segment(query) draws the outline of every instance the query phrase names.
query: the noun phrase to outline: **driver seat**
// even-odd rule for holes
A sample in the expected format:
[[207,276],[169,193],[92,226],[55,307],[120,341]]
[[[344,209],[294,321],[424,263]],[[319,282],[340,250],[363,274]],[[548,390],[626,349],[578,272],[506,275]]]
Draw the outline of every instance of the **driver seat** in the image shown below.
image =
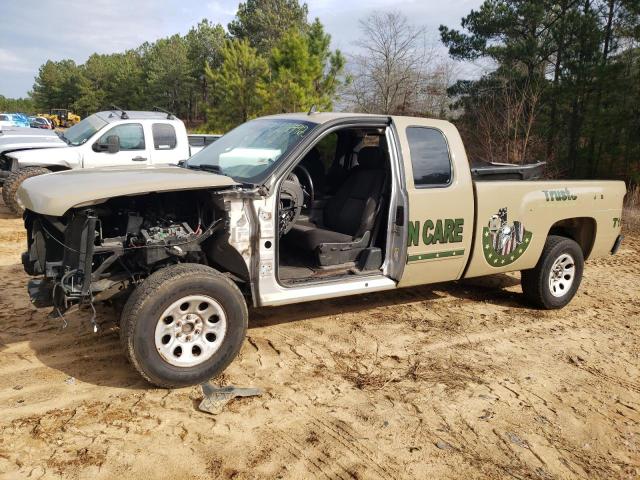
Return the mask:
[[358,165],[349,172],[344,182],[333,197],[327,201],[323,211],[323,225],[319,226],[310,222],[297,222],[287,236],[290,243],[301,249],[314,254],[320,266],[332,266],[355,261],[360,253],[369,246],[371,235],[380,205],[385,177],[385,157],[381,147],[362,147],[358,154]]

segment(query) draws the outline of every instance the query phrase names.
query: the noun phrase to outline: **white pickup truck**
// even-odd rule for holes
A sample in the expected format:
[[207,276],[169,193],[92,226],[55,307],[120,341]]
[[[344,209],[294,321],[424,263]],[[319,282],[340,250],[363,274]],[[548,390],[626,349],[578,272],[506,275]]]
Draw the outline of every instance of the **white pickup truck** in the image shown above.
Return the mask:
[[170,113],[153,111],[154,112],[114,110],[95,113],[64,132],[33,133],[26,129],[6,130],[0,136],[0,183],[5,204],[15,215],[21,215],[23,209],[16,198],[16,192],[25,179],[53,172],[85,168],[158,165],[175,164],[190,157],[217,139],[220,135],[188,135],[183,122]]

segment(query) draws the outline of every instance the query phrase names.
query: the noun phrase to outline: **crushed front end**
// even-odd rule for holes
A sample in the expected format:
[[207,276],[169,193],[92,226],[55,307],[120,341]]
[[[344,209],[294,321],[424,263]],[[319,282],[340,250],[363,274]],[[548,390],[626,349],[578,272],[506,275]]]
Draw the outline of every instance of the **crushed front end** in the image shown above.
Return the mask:
[[55,313],[61,316],[74,305],[92,305],[95,300],[107,299],[120,293],[124,295],[153,272],[169,264],[182,262],[209,263],[204,249],[223,226],[224,212],[215,205],[224,206],[221,197],[214,192],[164,193],[115,198],[99,205],[73,209],[60,218],[27,211],[24,218],[28,236],[28,250],[21,256],[25,271],[34,278],[29,282],[28,292],[35,307],[53,307]]

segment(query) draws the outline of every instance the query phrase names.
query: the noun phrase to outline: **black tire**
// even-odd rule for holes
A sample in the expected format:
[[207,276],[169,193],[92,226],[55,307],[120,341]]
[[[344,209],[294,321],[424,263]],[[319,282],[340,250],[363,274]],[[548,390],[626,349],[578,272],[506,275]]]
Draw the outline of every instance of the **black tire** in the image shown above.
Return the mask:
[[21,216],[24,210],[19,205],[16,198],[17,190],[24,181],[29,178],[53,172],[43,167],[27,167],[18,170],[9,175],[5,181],[2,190],[3,201],[10,211],[17,216]]
[[[584,259],[581,247],[573,240],[563,236],[550,235],[547,239],[538,263],[533,269],[521,271],[521,279],[522,289],[526,299],[537,307],[547,309],[558,309],[563,307],[571,301],[578,289],[582,278],[584,267]],[[569,287],[556,288],[555,294],[550,279],[554,265],[557,261],[566,260],[565,254],[569,256],[574,262],[568,261],[567,265],[573,264],[574,269],[571,283]]]
[[[122,312],[120,323],[120,336],[125,355],[140,374],[153,385],[164,388],[181,387],[195,385],[211,379],[223,371],[233,360],[239,352],[245,337],[248,321],[247,305],[240,290],[230,279],[211,268],[201,264],[181,264],[169,266],[155,272],[133,291]],[[212,298],[222,306],[226,319],[226,332],[220,345],[213,355],[198,365],[186,367],[172,365],[162,357],[157,347],[155,338],[156,326],[169,306],[185,297],[195,295],[203,295]]]

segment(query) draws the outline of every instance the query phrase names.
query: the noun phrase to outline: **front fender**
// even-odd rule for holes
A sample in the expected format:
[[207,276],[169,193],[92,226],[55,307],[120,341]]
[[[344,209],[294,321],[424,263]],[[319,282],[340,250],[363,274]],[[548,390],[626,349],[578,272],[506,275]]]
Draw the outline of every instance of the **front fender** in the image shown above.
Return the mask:
[[70,147],[65,148],[49,148],[33,150],[27,150],[8,153],[7,156],[17,161],[18,168],[31,167],[57,167],[65,169],[75,169],[81,167],[81,157],[80,153],[77,149]]

